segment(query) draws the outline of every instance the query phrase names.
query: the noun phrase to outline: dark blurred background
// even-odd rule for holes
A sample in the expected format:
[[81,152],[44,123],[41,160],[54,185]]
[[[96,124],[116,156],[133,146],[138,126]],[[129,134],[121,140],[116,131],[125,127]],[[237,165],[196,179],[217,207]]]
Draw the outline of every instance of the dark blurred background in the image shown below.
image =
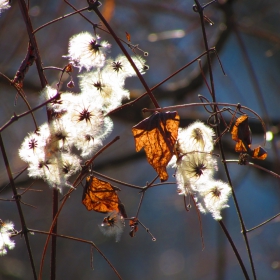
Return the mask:
[[[175,184],[168,184],[150,189],[145,196],[139,216],[140,221],[145,224],[156,238],[155,243],[141,226],[135,237],[131,239],[127,225],[120,242],[104,237],[98,227],[104,218],[102,214],[87,211],[81,201],[83,189],[79,187],[70,197],[59,218],[58,233],[93,241],[109,259],[124,279],[146,279],[235,280],[244,278],[235,256],[218,223],[213,220],[210,214],[201,216],[205,249],[202,249],[198,217],[193,207],[190,212],[185,211],[183,198],[177,194]],[[280,100],[279,94],[280,36],[280,2],[276,0],[235,0],[221,0],[205,9],[206,16],[213,21],[214,25],[205,22],[210,47],[216,48],[226,73],[224,76],[216,57],[212,54],[217,101],[244,105],[256,111],[264,120],[268,134],[266,146],[268,156],[266,160],[253,162],[280,174],[279,158]],[[151,88],[205,51],[199,17],[192,9],[193,1],[161,1],[104,0],[101,10],[119,37],[126,40],[125,31],[131,35],[131,41],[149,54],[146,61],[150,68],[144,77]],[[105,143],[119,135],[121,139],[99,156],[94,163],[94,170],[122,181],[141,186],[153,180],[156,174],[152,167],[147,163],[143,152],[136,153],[131,128],[146,116],[140,109],[152,107],[148,98],[143,98],[140,102],[113,114],[114,130]],[[252,167],[230,163],[229,169],[246,227],[251,228],[280,212],[279,193],[279,179]],[[90,266],[90,246],[59,238],[58,247],[57,279],[118,279],[112,270],[101,256],[95,250],[93,257],[94,271]],[[0,71],[12,79],[25,56],[28,42],[28,37],[17,1],[12,1],[12,8],[0,14]],[[44,66],[64,67],[68,61],[61,57],[67,53],[68,40],[71,36],[82,31],[92,32],[92,26],[78,14],[48,26],[35,34]],[[258,279],[280,279],[280,232],[279,219],[275,219],[266,225],[248,234]],[[198,62],[196,62],[153,92],[161,106],[199,102],[198,94],[210,99],[210,95],[201,75]],[[41,192],[29,191],[22,196],[22,201],[34,205],[36,209],[22,205],[28,227],[47,231],[51,225],[52,191],[43,181],[30,181],[25,173],[16,180],[17,188],[26,188],[33,182],[32,188]],[[15,239],[16,248],[0,259],[0,279],[33,279],[24,240],[18,235]],[[34,129],[30,115],[5,129],[2,134],[14,176],[26,166],[19,158],[18,149],[24,137]],[[30,1],[30,14],[34,29],[47,22],[73,11],[64,1]],[[7,122],[14,112],[18,114],[27,110],[20,97],[14,107],[16,92],[4,79],[0,77],[0,102],[1,126]],[[223,211],[224,221],[251,276],[249,262],[235,208],[230,198],[230,207]],[[32,107],[38,105],[38,94],[41,90],[36,68],[33,64],[25,78],[23,88]],[[120,196],[130,217],[136,214],[140,196],[139,191],[115,184],[122,189]],[[207,122],[209,114],[201,107],[191,107],[179,110],[182,128],[197,119]],[[21,230],[15,202],[0,201],[0,219],[14,221],[16,229]],[[37,269],[39,265],[46,236],[36,234],[30,238]],[[263,145],[264,132],[258,119],[250,118],[249,122],[252,132],[254,145]],[[135,77],[126,81],[126,88],[130,90],[132,100],[146,91]],[[223,139],[227,159],[238,159],[230,133],[226,133]],[[99,35],[113,44],[109,56],[116,57],[121,51],[109,35],[100,30]],[[55,86],[61,73],[51,70],[45,70],[49,84]],[[0,160],[0,189],[4,188],[8,181],[4,163]],[[45,108],[34,113],[40,125],[47,120]],[[11,199],[13,195],[9,186],[0,193],[0,199]],[[216,178],[226,181],[223,167],[220,162]],[[49,279],[49,250],[44,269],[44,279]],[[86,7],[86,1],[72,0],[71,4],[78,8]],[[95,13],[83,12],[92,22],[99,23]],[[202,57],[201,62],[206,75],[206,60]],[[173,170],[169,169],[170,181],[174,183]],[[78,70],[72,73],[77,86]],[[231,114],[224,114],[225,119],[230,122]],[[61,90],[66,90],[67,79]]]

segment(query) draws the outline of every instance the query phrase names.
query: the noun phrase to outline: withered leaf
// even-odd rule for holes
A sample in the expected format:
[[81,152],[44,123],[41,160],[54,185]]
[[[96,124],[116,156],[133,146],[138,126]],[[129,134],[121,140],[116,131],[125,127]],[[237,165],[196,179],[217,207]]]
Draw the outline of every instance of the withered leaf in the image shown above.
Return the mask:
[[174,111],[175,112],[156,112],[136,125],[132,128],[132,132],[134,136],[136,148],[137,152],[144,148],[149,164],[151,164],[158,174],[162,182],[168,180],[168,174],[166,171],[166,167],[174,153],[173,151],[174,145],[177,139],[178,134],[179,120],[180,119],[178,113]]
[[129,233],[130,236],[133,237],[134,237],[136,233],[138,230],[138,218],[135,217],[130,220],[129,221],[129,225],[131,229]]
[[235,150],[236,152],[243,153],[248,152],[249,148],[249,146],[244,144],[242,140],[240,140],[236,143]]
[[116,191],[120,189],[114,187],[109,183],[92,176],[88,176],[86,179],[86,184],[83,195],[82,202],[89,211],[93,210],[102,213],[106,213],[114,211],[119,212],[119,199]]
[[125,32],[126,34],[127,41],[130,42],[131,40],[131,35],[127,32]]
[[232,139],[237,142],[235,147],[235,151],[237,152],[244,153],[248,153],[252,158],[264,160],[267,156],[267,152],[260,146],[254,149],[251,149],[251,145],[252,141],[251,132],[248,122],[248,116],[246,115],[241,115],[236,121],[231,132],[232,136]]
[[238,142],[241,140],[246,145],[250,145],[252,141],[251,136],[251,131],[248,122],[248,115],[241,115],[236,121],[234,125],[231,133],[232,135],[232,139],[237,142]]
[[258,146],[258,147],[250,151],[252,152],[248,153],[252,156],[252,158],[263,160],[266,159],[267,155],[267,152],[260,146]]
[[66,65],[65,70],[66,73],[70,73],[74,71],[73,66],[73,65],[74,64],[70,63]]

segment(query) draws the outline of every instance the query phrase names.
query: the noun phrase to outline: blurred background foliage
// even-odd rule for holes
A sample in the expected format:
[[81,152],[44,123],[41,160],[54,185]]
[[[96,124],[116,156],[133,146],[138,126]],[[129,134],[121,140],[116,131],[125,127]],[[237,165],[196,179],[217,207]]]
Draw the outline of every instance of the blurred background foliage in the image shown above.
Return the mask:
[[[104,237],[98,228],[104,216],[98,213],[88,212],[81,202],[83,188],[79,187],[71,196],[59,218],[58,233],[93,241],[111,261],[124,279],[151,279],[230,280],[243,279],[243,275],[235,257],[217,222],[209,215],[202,216],[203,234],[206,249],[202,250],[198,218],[194,207],[189,212],[185,211],[183,198],[176,193],[176,185],[169,184],[151,189],[147,192],[138,218],[150,229],[156,239],[154,243],[142,227],[132,239],[128,234],[129,230],[127,226],[120,242]],[[226,74],[224,75],[216,57],[212,54],[217,101],[244,105],[256,111],[263,119],[270,136],[266,144],[268,159],[254,162],[279,174],[280,170],[279,157],[279,116],[280,14],[280,2],[276,0],[219,0],[206,9],[205,14],[214,24],[206,23],[209,46],[216,48]],[[173,1],[103,0],[101,10],[119,37],[126,41],[125,31],[131,35],[131,42],[150,54],[146,59],[150,68],[144,77],[151,88],[205,51],[199,18],[192,8],[194,2],[190,0]],[[137,103],[111,115],[114,122],[114,129],[107,141],[119,134],[120,140],[99,156],[94,164],[94,170],[119,180],[143,187],[156,176],[155,171],[147,163],[143,152],[136,154],[131,127],[147,116],[140,110],[153,106],[146,96]],[[259,170],[231,163],[229,169],[247,228],[251,228],[280,212],[279,195],[279,180]],[[58,250],[57,279],[117,279],[112,270],[96,251],[93,256],[94,271],[90,266],[90,249],[88,245],[59,239]],[[28,43],[28,35],[17,2],[13,0],[11,8],[0,15],[0,71],[12,79],[25,56]],[[68,61],[61,56],[67,54],[68,41],[71,36],[82,31],[93,31],[92,26],[78,14],[48,26],[35,33],[44,66],[64,67]],[[268,224],[248,234],[258,279],[280,279],[280,232],[279,219],[275,219]],[[203,80],[198,62],[197,61],[155,90],[154,94],[161,106],[199,102],[198,94],[210,99],[210,94]],[[23,205],[28,227],[47,231],[51,223],[51,190],[41,181],[35,181],[31,187],[39,191],[28,191],[22,197],[22,201],[34,205],[36,209]],[[24,240],[16,237],[16,248],[0,259],[0,279],[32,279]],[[6,128],[2,134],[14,176],[26,165],[18,158],[18,149],[25,135],[35,129],[29,116]],[[65,1],[29,1],[29,10],[34,30],[49,21],[74,11]],[[18,114],[28,110],[20,98],[15,102],[16,93],[6,80],[0,77],[0,101],[1,127],[14,113]],[[224,221],[249,271],[249,263],[234,205],[230,200],[230,208],[223,210]],[[32,107],[39,103],[40,81],[34,64],[24,79],[24,90]],[[136,215],[140,194],[135,190],[119,185],[122,190],[120,196],[129,216]],[[201,107],[191,107],[179,110],[182,128],[197,119],[207,122],[209,114]],[[0,201],[0,219],[14,221],[18,230],[20,226],[15,203]],[[36,234],[30,238],[37,268],[39,266],[43,247],[46,237]],[[263,144],[264,131],[258,119],[250,118],[249,123],[252,130],[253,144]],[[3,160],[0,164],[1,199],[11,199],[12,194],[9,187],[4,188],[8,182]],[[130,78],[125,85],[131,91],[131,101],[144,93],[144,89],[136,78]],[[238,159],[230,133],[226,133],[223,139],[227,159]],[[116,57],[121,51],[108,33],[98,31],[99,35],[113,44],[109,56]],[[55,86],[61,73],[53,70],[45,70],[49,84]],[[25,174],[16,180],[18,188],[25,188],[31,184]],[[44,108],[34,113],[39,123],[46,121],[46,113]],[[69,2],[78,9],[86,6],[86,1],[73,0]],[[83,12],[94,23],[100,22],[94,13]],[[227,180],[220,163],[217,178]],[[43,279],[48,279],[48,257],[45,266]],[[77,69],[73,74],[76,85],[73,91],[78,91]],[[201,63],[207,76],[206,60],[202,57]],[[169,170],[170,182],[174,182],[173,170]],[[231,116],[228,112],[223,115],[229,124]],[[60,90],[66,90],[67,78]]]

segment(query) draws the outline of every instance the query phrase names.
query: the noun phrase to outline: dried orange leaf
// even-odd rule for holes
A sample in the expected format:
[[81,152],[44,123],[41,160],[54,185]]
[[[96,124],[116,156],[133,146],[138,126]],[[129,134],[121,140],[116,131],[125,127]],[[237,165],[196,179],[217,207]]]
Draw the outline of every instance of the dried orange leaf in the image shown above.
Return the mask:
[[253,149],[252,154],[251,153],[252,158],[263,160],[266,159],[267,155],[267,152],[260,146],[256,147],[258,148]]
[[237,152],[244,153],[248,153],[252,158],[264,160],[267,156],[267,152],[260,146],[254,149],[251,149],[252,138],[251,137],[251,131],[248,122],[248,117],[247,115],[243,115],[237,119],[235,123],[231,132],[232,136],[232,139],[237,142],[235,147],[235,151]]
[[252,140],[251,137],[251,131],[248,122],[248,115],[243,115],[237,119],[233,127],[231,134],[232,134],[232,138],[233,140],[238,142],[240,139],[246,145],[251,145]]
[[131,37],[129,33],[127,32],[125,32],[126,34],[127,41],[130,42],[131,41]]
[[119,200],[118,196],[116,192],[117,188],[112,186],[110,183],[101,180],[97,178],[89,175],[86,179],[86,184],[83,195],[82,202],[89,211],[93,210],[97,212],[106,213],[110,212],[115,211],[119,212]]
[[65,68],[65,72],[68,73],[70,73],[74,71],[72,63],[69,63]]
[[235,150],[236,152],[243,153],[248,151],[249,149],[248,145],[247,147],[246,147],[243,142],[244,141],[240,140],[236,143]]
[[134,237],[136,233],[138,230],[138,218],[135,217],[130,220],[129,221],[129,225],[131,228],[130,232],[129,233],[130,236],[133,237]]
[[140,122],[132,128],[132,132],[134,136],[136,148],[137,153],[144,147],[149,164],[151,164],[158,174],[162,182],[168,180],[168,174],[166,171],[166,167],[171,158],[174,153],[173,148],[178,136],[179,116],[177,112],[155,112],[154,114]]

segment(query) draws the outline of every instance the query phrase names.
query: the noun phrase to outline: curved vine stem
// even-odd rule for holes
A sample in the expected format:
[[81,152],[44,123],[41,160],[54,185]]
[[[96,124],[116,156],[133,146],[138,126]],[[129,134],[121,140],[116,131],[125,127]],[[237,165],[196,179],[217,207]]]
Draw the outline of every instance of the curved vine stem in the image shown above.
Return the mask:
[[17,192],[11,170],[6,152],[3,141],[1,132],[0,135],[0,147],[2,152],[2,156],[5,164],[7,174],[8,174],[9,179],[10,183],[13,193],[16,203],[21,223],[23,233],[27,249],[30,262],[33,274],[33,276],[34,280],[36,280],[37,276],[34,262],[28,235],[26,222],[24,216],[22,208],[20,202],[20,197]]
[[16,85],[16,84],[11,81],[7,76],[0,72],[0,76],[1,76],[7,80],[16,90],[17,92],[23,100],[30,112],[32,116],[32,117],[36,130],[38,129],[37,123],[31,107],[26,98],[24,93],[23,93],[22,89],[17,86]]
[[[228,180],[228,182],[232,189],[232,193],[235,205],[241,226],[250,262],[252,271],[255,279],[256,279],[256,275],[250,247],[246,232],[246,230],[243,218],[241,212],[232,184],[230,176],[226,162],[223,162],[224,169]],[[205,50],[207,51],[209,50],[208,42],[205,27],[204,18],[204,8],[208,5],[202,6],[198,0],[194,0],[195,4],[194,11],[198,13],[200,18],[203,37],[204,44],[205,46]],[[211,59],[208,51],[207,52],[207,60],[208,64],[210,81],[211,89],[211,94],[213,102],[216,103],[214,80],[212,68]],[[225,159],[224,148],[223,150],[222,140],[220,136],[221,134],[219,126],[216,127],[217,136],[219,140],[218,142],[222,160],[224,161]],[[244,276],[248,279],[248,274],[242,262],[242,269]],[[216,104],[214,104],[214,113],[218,109]],[[215,118],[216,123],[218,123],[218,116],[216,113]],[[231,241],[231,245],[234,251],[235,250]],[[212,3],[216,1],[212,1]],[[241,262],[241,260],[237,259]]]
[[69,190],[67,194],[65,195],[63,200],[56,212],[56,214],[53,219],[51,226],[49,230],[49,234],[46,240],[44,247],[40,264],[39,277],[38,279],[41,280],[42,278],[43,267],[46,254],[46,252],[50,239],[52,233],[54,233],[53,231],[57,222],[57,220],[66,202],[70,196],[70,195],[76,188],[84,178],[86,175],[87,171],[87,167],[89,167],[96,158],[98,156],[106,149],[116,141],[120,138],[117,136],[110,142],[106,145],[101,148],[91,159],[92,160],[87,161],[86,165],[81,173],[76,179],[73,184],[73,188]]
[[[278,178],[279,179],[280,179],[280,175],[276,173],[261,166],[251,162],[246,162],[246,165],[249,165],[261,170],[262,170],[268,173],[274,177]],[[226,163],[239,163],[239,160],[225,160]]]
[[28,229],[28,232],[34,233],[38,233],[48,235],[54,235],[60,238],[62,238],[70,240],[79,242],[88,244],[92,246],[100,254],[113,270],[118,277],[119,279],[123,279],[122,278],[118,272],[112,264],[104,254],[94,243],[94,242],[87,240],[82,239],[70,236],[58,234],[46,232],[44,231],[32,229]]
[[249,276],[244,265],[242,260],[234,243],[222,220],[220,220],[219,223],[222,228],[222,229],[231,245],[232,248],[236,256],[240,266],[246,279],[249,280],[250,280]]
[[100,12],[97,6],[94,6],[94,11],[103,23],[113,37],[116,42],[119,46],[123,53],[126,57],[130,63],[134,70],[137,76],[147,92],[151,100],[156,108],[160,108],[160,107],[152,92],[145,81],[137,67],[133,61],[131,57],[127,51],[124,47],[122,43],[117,36],[114,31],[103,16]]

